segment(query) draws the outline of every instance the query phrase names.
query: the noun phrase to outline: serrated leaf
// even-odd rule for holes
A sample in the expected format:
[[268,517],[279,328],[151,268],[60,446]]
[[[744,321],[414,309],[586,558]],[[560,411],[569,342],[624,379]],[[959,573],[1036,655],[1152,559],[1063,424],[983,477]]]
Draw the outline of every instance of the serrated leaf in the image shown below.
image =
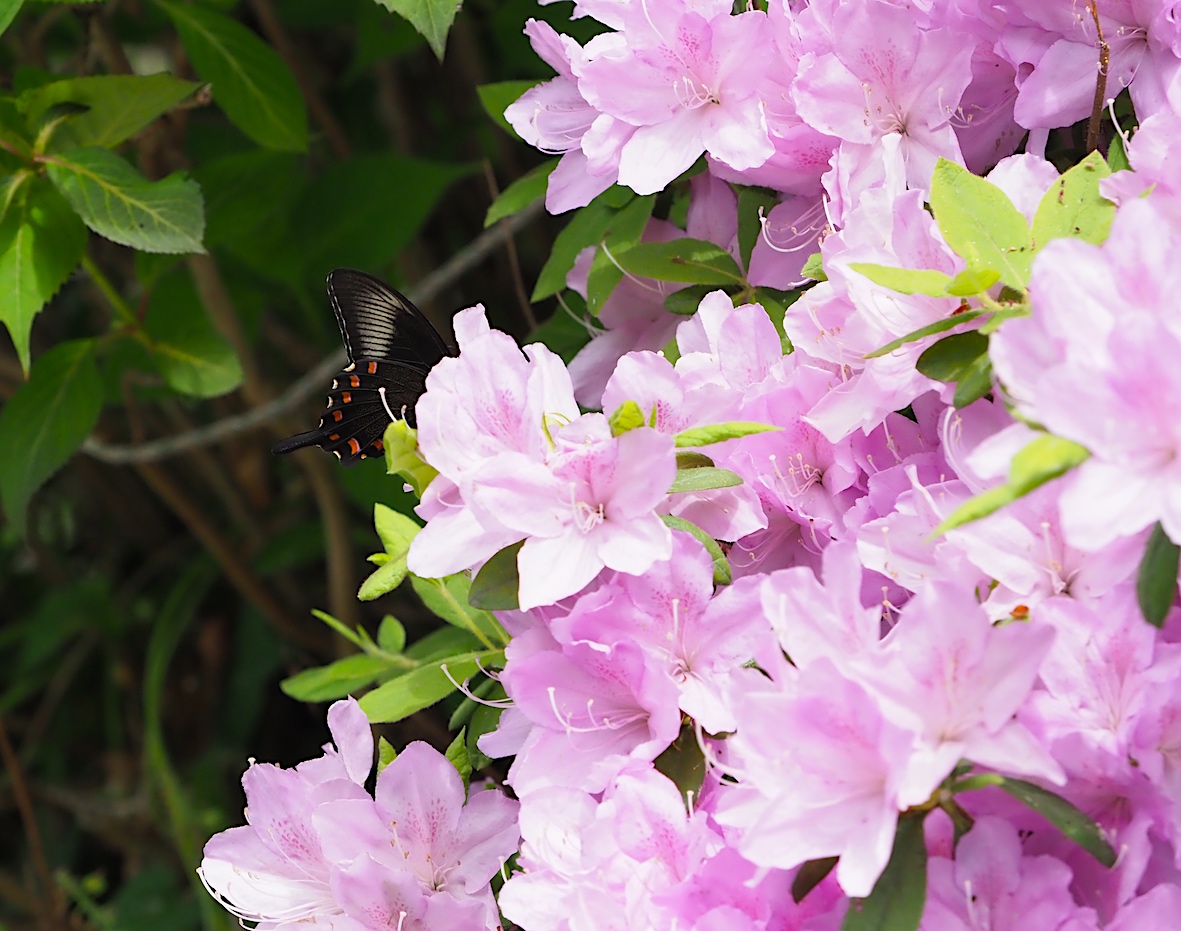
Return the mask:
[[596,317],[615,288],[622,279],[623,272],[613,257],[626,251],[639,242],[651,216],[655,201],[655,194],[634,198],[612,217],[602,235],[599,246],[592,259],[587,281],[587,308]]
[[694,467],[686,469],[678,469],[673,482],[669,489],[669,494],[738,486],[743,483],[742,477],[733,472],[722,468],[704,467]]
[[36,124],[52,107],[65,102],[83,104],[88,110],[67,120],[54,132],[50,145],[50,152],[88,146],[113,148],[126,140],[197,91],[201,87],[200,83],[180,79],[166,73],[148,75],[101,75],[71,78],[42,85],[21,94],[18,103],[31,124]]
[[86,224],[95,232],[115,242],[148,252],[169,253],[203,253],[204,216],[202,195],[199,186],[179,172],[155,182],[149,182],[120,156],[103,148],[88,147],[47,158],[47,175]]
[[951,276],[936,270],[921,270],[901,268],[871,263],[851,263],[849,268],[877,284],[903,294],[920,294],[939,297],[946,296],[953,280]]
[[385,615],[378,628],[377,643],[380,649],[391,654],[401,654],[406,647],[406,632],[404,627],[398,619],[391,615]]
[[443,60],[447,36],[460,4],[460,0],[376,0],[383,6],[406,19],[425,38],[439,60]]
[[62,342],[35,360],[29,378],[6,403],[0,414],[0,495],[7,521],[20,533],[24,532],[27,505],[34,492],[62,466],[94,428],[101,408],[103,391],[91,339]]
[[232,391],[242,382],[243,374],[241,366],[232,346],[212,324],[189,278],[185,275],[169,275],[153,290],[143,322],[144,333],[148,336],[153,360],[169,387],[180,393],[199,398],[215,397]]
[[1069,169],[1053,184],[1040,201],[1032,226],[1032,237],[1035,247],[1039,249],[1054,238],[1066,237],[1077,238],[1096,245],[1101,244],[1107,239],[1116,209],[1115,204],[1100,195],[1100,180],[1110,176],[1111,171],[1099,152],[1095,151]]
[[454,691],[457,684],[486,668],[504,666],[504,652],[486,650],[447,657],[442,663],[436,661],[384,683],[368,693],[359,700],[360,706],[372,723],[391,723],[401,720],[418,711],[431,706]]
[[1165,618],[1176,599],[1179,567],[1181,563],[1181,548],[1168,537],[1158,521],[1154,526],[1139,567],[1137,582],[1137,593],[1139,605],[1144,617],[1149,623],[1158,628],[1162,627]]
[[999,187],[948,160],[939,158],[932,178],[929,201],[941,232],[950,247],[965,260],[970,268],[996,270],[1005,284],[1022,292],[1027,288],[1033,253],[1028,222]]
[[734,421],[686,429],[674,435],[674,440],[676,448],[690,448],[703,446],[741,437],[765,432],[781,430],[781,427],[765,424],[752,422]]
[[704,546],[713,564],[713,581],[715,585],[729,585],[732,580],[732,571],[729,563],[719,544],[700,527],[693,523],[684,519],[670,515],[661,515],[662,520],[671,530],[687,533],[692,536]]
[[633,274],[658,280],[690,284],[745,285],[745,279],[738,265],[729,253],[716,244],[691,238],[680,238],[666,242],[640,243],[614,257],[624,270]]
[[489,208],[483,226],[488,227],[502,218],[516,214],[544,196],[546,192],[549,177],[557,165],[559,159],[552,159],[543,163],[509,185],[496,199]]
[[214,98],[230,120],[249,137],[264,147],[285,151],[306,152],[308,133],[307,113],[298,85],[290,70],[276,51],[253,32],[237,21],[203,5],[178,3],[171,0],[156,0],[172,20],[194,69],[203,80],[211,83]]
[[799,904],[807,895],[813,889],[829,875],[838,863],[838,857],[826,857],[802,863],[793,879],[791,889],[793,900]]
[[611,205],[611,189],[595,198],[591,203],[575,212],[570,221],[555,238],[550,254],[539,275],[530,299],[536,302],[559,292],[566,286],[566,278],[580,252],[586,247],[595,245],[599,242],[619,208]]
[[827,276],[823,269],[823,256],[820,252],[811,254],[807,259],[801,269],[801,276],[820,282],[828,280]]
[[472,581],[468,596],[470,605],[486,610],[514,610],[519,608],[519,575],[516,557],[525,541],[521,541],[510,545],[497,552],[482,566]]
[[397,753],[395,749],[384,736],[379,736],[377,748],[377,757],[376,774],[380,775],[385,768],[396,759]]
[[912,814],[900,816],[890,859],[869,896],[863,899],[852,899],[841,926],[841,931],[915,931],[920,924],[926,900],[927,854],[923,830],[923,814]]
[[497,619],[487,611],[471,606],[469,599],[471,583],[466,575],[459,573],[440,579],[425,579],[411,574],[411,584],[424,603],[435,615],[456,627],[470,632],[489,648],[505,646],[511,639]]
[[1067,800],[1030,782],[1009,777],[1001,777],[1000,787],[1027,806],[1042,815],[1065,835],[1089,853],[1105,866],[1112,867],[1116,861],[1116,854],[1100,828],[1091,818]]
[[380,657],[363,654],[356,654],[336,661],[326,666],[306,669],[279,682],[281,690],[290,697],[302,702],[317,702],[330,701],[342,698],[361,688],[366,687],[390,668],[388,663]]
[[423,493],[432,480],[438,475],[437,471],[418,455],[416,430],[408,426],[404,420],[395,420],[387,427],[383,437],[387,474],[398,475],[411,485],[416,495],[421,499]]
[[[514,138],[520,138],[504,115],[507,108],[529,90],[542,82],[536,80],[510,80],[480,85],[476,88],[482,107],[490,118],[502,129]],[[551,170],[559,159],[552,159]]]
[[22,367],[27,373],[30,362],[29,335],[34,317],[57,292],[80,261],[85,251],[87,234],[85,226],[60,194],[42,179],[31,179],[20,187],[0,221],[0,318],[8,329]]
[[923,339],[929,336],[938,334],[975,319],[988,311],[976,310],[953,315],[918,329],[886,344],[878,349],[866,355],[866,359],[881,357],[895,351],[905,344]]
[[1003,485],[980,494],[962,504],[932,532],[931,536],[936,537],[954,528],[987,516],[1049,481],[1064,474],[1090,457],[1090,452],[1078,444],[1051,434],[1042,434],[1033,440],[1014,456],[1010,469],[1008,481]]
[[937,381],[954,382],[980,357],[987,354],[989,339],[974,330],[969,332],[948,336],[929,347],[920,355],[916,363],[917,370],[922,374]]
[[466,787],[469,783],[472,771],[472,766],[469,757],[466,744],[466,728],[462,728],[456,736],[446,750],[444,756],[455,768]]
[[635,401],[629,400],[619,406],[609,417],[609,424],[612,436],[619,436],[629,431],[646,425],[646,418],[638,405]]

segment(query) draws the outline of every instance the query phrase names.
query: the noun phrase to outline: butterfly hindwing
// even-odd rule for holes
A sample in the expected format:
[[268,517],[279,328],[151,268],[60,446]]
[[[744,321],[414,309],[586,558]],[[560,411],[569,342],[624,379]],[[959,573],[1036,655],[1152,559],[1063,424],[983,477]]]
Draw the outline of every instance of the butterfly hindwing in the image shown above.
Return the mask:
[[428,371],[450,351],[435,329],[408,299],[372,275],[353,269],[336,269],[329,274],[327,281],[328,291],[350,361],[374,358],[399,362]]

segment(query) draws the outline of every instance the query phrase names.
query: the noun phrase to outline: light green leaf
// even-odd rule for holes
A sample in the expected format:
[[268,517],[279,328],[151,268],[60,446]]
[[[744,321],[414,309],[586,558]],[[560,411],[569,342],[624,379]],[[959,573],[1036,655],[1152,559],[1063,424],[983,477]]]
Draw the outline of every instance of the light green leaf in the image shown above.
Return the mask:
[[823,269],[823,258],[821,253],[813,253],[806,261],[801,270],[801,276],[817,281],[828,281],[827,276]]
[[485,228],[505,217],[516,214],[544,196],[547,188],[549,176],[557,165],[559,159],[552,159],[543,163],[509,185],[496,199],[489,208],[484,221]]
[[281,690],[290,697],[302,702],[323,702],[342,698],[366,686],[390,670],[390,664],[381,657],[364,654],[355,654],[336,661],[326,666],[306,669],[279,682]]
[[1127,154],[1123,136],[1121,132],[1117,132],[1112,139],[1108,150],[1107,163],[1112,173],[1132,169]]
[[1181,563],[1181,548],[1168,537],[1161,524],[1156,522],[1148,542],[1138,571],[1137,592],[1139,605],[1146,620],[1159,629],[1176,599],[1179,567]]
[[929,201],[940,229],[949,246],[967,261],[969,268],[996,270],[1005,284],[1022,292],[1027,288],[1033,253],[1028,223],[1000,188],[948,160],[939,158],[932,180]]
[[378,629],[377,642],[380,649],[391,654],[401,654],[406,647],[406,632],[404,627],[398,619],[391,615],[385,615]]
[[412,540],[421,528],[414,520],[378,502],[374,507],[374,521],[377,532],[383,544],[386,558],[377,570],[363,582],[357,596],[362,601],[373,600],[389,592],[401,584],[407,574],[406,557]]
[[93,231],[115,242],[148,252],[169,253],[203,253],[204,213],[199,185],[177,172],[157,182],[149,182],[119,155],[100,147],[88,147],[49,157],[47,167],[48,177]]
[[598,244],[619,208],[611,205],[613,191],[609,190],[595,198],[591,203],[575,212],[568,224],[556,237],[547,260],[540,273],[531,297],[533,303],[560,292],[565,286],[567,275],[582,249]]
[[283,151],[306,151],[308,128],[305,106],[296,80],[277,52],[256,34],[237,21],[204,5],[156,0],[172,20],[194,69],[203,80],[211,83],[214,98],[232,122],[248,136],[262,146]]
[[395,420],[387,427],[383,437],[387,474],[398,475],[411,485],[416,495],[421,499],[423,492],[438,473],[434,468],[425,462],[417,452],[417,435],[415,430],[407,425],[404,420]]
[[612,436],[619,436],[629,431],[646,425],[646,418],[638,405],[635,401],[627,400],[608,417]]
[[29,179],[20,185],[0,222],[0,318],[8,329],[22,367],[27,372],[30,364],[29,335],[34,317],[56,293],[83,257],[88,234],[84,225],[61,195],[42,179]]
[[471,606],[469,600],[471,582],[465,574],[459,573],[440,579],[427,579],[411,574],[412,586],[427,608],[440,618],[456,627],[470,632],[489,648],[504,647],[509,641],[510,637],[496,618],[487,611]]
[[35,125],[48,110],[61,103],[69,102],[85,105],[89,110],[67,120],[53,135],[49,150],[56,151],[87,146],[113,148],[126,140],[197,91],[201,84],[161,73],[150,75],[101,75],[71,78],[46,84],[23,93],[18,99],[18,105],[25,112],[30,124]]
[[436,661],[393,679],[372,690],[360,699],[360,706],[372,723],[391,723],[401,720],[418,711],[431,706],[454,691],[457,684],[490,667],[504,666],[504,654],[502,650],[487,650],[450,656],[442,661]]
[[622,209],[612,217],[605,230],[592,260],[587,282],[587,308],[593,315],[597,316],[617,284],[622,280],[623,272],[614,259],[616,255],[626,251],[639,242],[651,216],[655,201],[655,194],[634,198]]
[[729,585],[732,580],[732,570],[724,552],[716,541],[700,527],[693,523],[684,519],[670,515],[661,515],[662,521],[672,530],[686,533],[690,535],[703,545],[710,557],[713,564],[713,581],[715,585]]
[[1072,441],[1047,433],[1037,437],[1016,454],[1011,465],[1008,481],[1003,485],[980,494],[962,504],[931,533],[935,537],[957,527],[985,517],[1047,482],[1064,474],[1090,457],[1089,451]]
[[708,445],[740,437],[783,429],[776,426],[760,423],[736,421],[690,428],[674,435],[675,446],[679,448],[690,448]]
[[439,60],[443,60],[447,36],[460,4],[460,0],[376,0],[383,6],[408,20],[421,35],[425,38]]
[[378,737],[376,774],[380,775],[383,770],[396,759],[397,753],[395,749],[383,735]]
[[870,263],[853,263],[848,267],[877,284],[903,294],[920,294],[939,297],[946,296],[948,288],[953,280],[951,276],[936,270],[919,270],[893,267]]
[[24,0],[0,0],[0,33],[4,32],[16,17],[23,5]]
[[669,494],[694,491],[702,491],[718,488],[739,486],[743,483],[742,477],[733,472],[722,468],[702,467],[694,467],[686,469],[679,469],[669,490]]
[[988,338],[975,331],[970,331],[943,338],[926,349],[919,357],[916,363],[917,370],[922,374],[937,381],[948,382],[957,382],[964,372],[981,356],[987,354],[989,342]]
[[732,256],[724,249],[713,243],[685,237],[666,242],[640,243],[614,257],[624,270],[633,274],[658,280],[691,284],[745,285],[745,278]]
[[151,341],[150,350],[157,367],[169,386],[180,393],[200,398],[215,397],[232,391],[242,382],[243,374],[241,366],[232,346],[211,323],[188,275],[168,275],[153,290],[143,322],[144,331]]
[[[504,115],[506,109],[526,92],[541,82],[537,80],[511,80],[481,85],[476,88],[481,103],[488,116],[502,129],[514,138],[520,138]],[[556,165],[558,159],[554,159],[552,164]]]
[[983,293],[993,286],[1000,278],[1000,273],[994,269],[986,268],[982,269],[969,267],[958,273],[946,289],[949,296],[968,297]]
[[24,532],[27,505],[34,492],[62,466],[94,428],[102,405],[102,384],[95,361],[94,346],[91,340],[61,342],[35,361],[28,381],[19,388],[0,411],[0,495],[8,522],[20,533]]
[[923,830],[923,814],[904,814],[899,819],[890,859],[869,896],[863,899],[852,899],[841,926],[841,931],[915,931],[920,924],[926,900],[927,853]]
[[953,315],[918,329],[895,340],[866,355],[866,359],[881,357],[895,351],[904,345],[953,328],[977,318],[988,311],[976,310]]
[[513,610],[519,608],[519,576],[517,562],[517,555],[523,545],[522,541],[510,545],[494,554],[480,569],[473,580],[468,597],[471,605],[487,610]]
[[469,783],[472,770],[472,766],[468,753],[466,743],[466,728],[462,728],[445,751],[445,757],[457,770],[465,786]]
[[1039,249],[1054,238],[1067,237],[1078,238],[1098,246],[1107,239],[1116,208],[1114,203],[1102,197],[1099,187],[1102,179],[1110,176],[1111,171],[1098,151],[1094,151],[1080,162],[1069,169],[1053,184],[1040,201],[1032,226],[1033,245]]

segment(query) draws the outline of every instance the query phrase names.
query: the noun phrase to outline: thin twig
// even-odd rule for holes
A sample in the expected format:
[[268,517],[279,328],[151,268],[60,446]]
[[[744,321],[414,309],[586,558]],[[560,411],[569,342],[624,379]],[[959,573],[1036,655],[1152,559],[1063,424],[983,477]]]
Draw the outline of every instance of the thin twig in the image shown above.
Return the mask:
[[[509,230],[504,235],[504,242],[510,268],[511,277],[518,305],[529,332],[535,330],[538,325],[525,285],[513,236]],[[482,164],[486,183],[490,194],[490,202],[494,202],[500,193],[492,167],[488,160],[484,159]]]
[[[271,422],[297,407],[309,398],[326,390],[326,386],[346,362],[345,351],[341,349],[328,356],[276,398],[242,413],[185,433],[140,444],[108,444],[91,436],[82,445],[82,451],[102,461],[112,464],[143,463],[157,461],[198,446],[210,445]],[[408,297],[416,303],[426,303],[448,287],[503,244],[504,235],[526,225],[542,212],[543,205],[539,202],[486,230],[455,256],[409,291]]]
[[1099,62],[1093,106],[1088,125],[1086,141],[1086,149],[1088,153],[1095,151],[1098,147],[1100,123],[1106,100],[1107,82],[1110,60],[1110,48],[1104,37],[1097,7],[1096,0],[1088,0],[1087,5],[1096,26],[1099,55]]

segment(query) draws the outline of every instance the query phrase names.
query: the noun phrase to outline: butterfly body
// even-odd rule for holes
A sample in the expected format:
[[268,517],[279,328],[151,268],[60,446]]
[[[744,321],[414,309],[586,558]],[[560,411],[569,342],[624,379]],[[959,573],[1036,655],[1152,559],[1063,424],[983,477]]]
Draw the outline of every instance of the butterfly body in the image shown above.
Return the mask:
[[415,427],[414,405],[425,390],[426,375],[445,356],[455,355],[424,316],[408,299],[375,277],[354,269],[336,269],[328,275],[327,288],[350,363],[333,379],[326,409],[317,429],[286,438],[271,449],[277,455],[314,445],[334,454],[346,467],[383,452],[382,436],[391,421],[404,418],[411,427]]

